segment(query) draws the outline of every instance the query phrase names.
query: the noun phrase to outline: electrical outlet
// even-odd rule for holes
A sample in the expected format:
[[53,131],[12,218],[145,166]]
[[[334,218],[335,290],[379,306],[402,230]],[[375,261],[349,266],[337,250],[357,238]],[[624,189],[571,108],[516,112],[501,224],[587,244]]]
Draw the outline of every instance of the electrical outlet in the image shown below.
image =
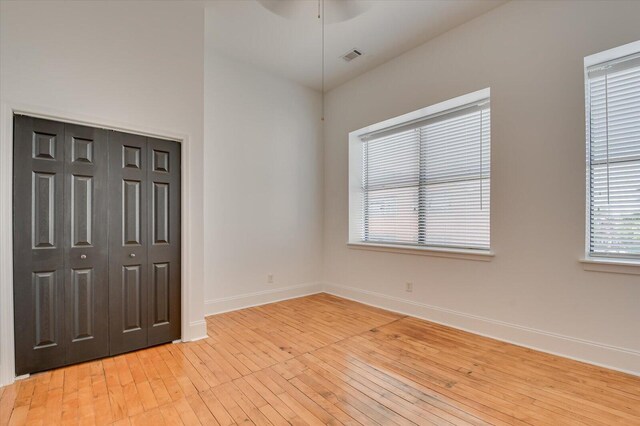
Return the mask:
[[408,292],[412,292],[413,290],[413,283],[411,282],[406,282],[405,287],[405,291]]
[[274,282],[274,275],[272,274],[268,274],[267,277],[267,282],[271,284],[272,283]]

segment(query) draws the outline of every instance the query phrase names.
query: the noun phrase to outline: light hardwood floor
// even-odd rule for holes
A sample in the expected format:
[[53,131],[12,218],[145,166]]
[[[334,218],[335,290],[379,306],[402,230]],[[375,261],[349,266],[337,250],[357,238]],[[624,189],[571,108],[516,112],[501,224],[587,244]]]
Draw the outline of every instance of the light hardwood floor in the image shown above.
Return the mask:
[[557,357],[327,295],[321,294],[218,315],[207,318],[209,338],[197,342],[165,345],[31,376],[0,390],[0,424],[205,424],[210,425],[255,424],[259,425],[346,424],[468,424],[623,425],[640,424],[640,378]]

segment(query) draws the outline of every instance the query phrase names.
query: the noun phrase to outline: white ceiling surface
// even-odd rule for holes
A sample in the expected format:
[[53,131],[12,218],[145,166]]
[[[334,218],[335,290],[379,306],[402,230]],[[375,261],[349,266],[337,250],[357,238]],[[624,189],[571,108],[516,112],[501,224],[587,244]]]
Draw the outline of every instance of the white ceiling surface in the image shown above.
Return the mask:
[[[507,0],[331,0],[338,3],[342,1],[358,2],[357,9],[365,12],[347,21],[325,24],[325,90],[329,90],[429,40],[504,3]],[[274,13],[264,7],[256,0],[214,0],[207,4],[207,30],[208,44],[221,54],[282,76],[317,90],[321,89],[321,26],[317,16],[318,0],[276,0],[295,2],[296,19],[288,19]],[[361,50],[364,55],[348,63],[339,58],[353,47]],[[334,6],[328,1],[325,6],[327,21],[332,21],[331,10]]]

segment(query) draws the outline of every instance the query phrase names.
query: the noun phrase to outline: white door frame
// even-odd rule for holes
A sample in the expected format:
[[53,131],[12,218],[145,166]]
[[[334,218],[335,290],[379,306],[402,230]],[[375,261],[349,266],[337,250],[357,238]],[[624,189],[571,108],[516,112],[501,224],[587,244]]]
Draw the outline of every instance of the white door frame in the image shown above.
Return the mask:
[[191,327],[195,324],[190,324],[189,319],[190,308],[189,249],[190,236],[188,232],[189,228],[188,197],[190,184],[187,171],[189,170],[189,135],[165,130],[133,125],[129,123],[120,123],[112,120],[78,115],[35,106],[6,102],[0,106],[0,272],[0,386],[11,384],[15,379],[14,325],[13,304],[13,223],[12,219],[13,201],[13,114],[21,114],[33,117],[119,131],[175,141],[181,143],[181,302],[181,330],[182,340],[193,340],[207,336],[191,336]]

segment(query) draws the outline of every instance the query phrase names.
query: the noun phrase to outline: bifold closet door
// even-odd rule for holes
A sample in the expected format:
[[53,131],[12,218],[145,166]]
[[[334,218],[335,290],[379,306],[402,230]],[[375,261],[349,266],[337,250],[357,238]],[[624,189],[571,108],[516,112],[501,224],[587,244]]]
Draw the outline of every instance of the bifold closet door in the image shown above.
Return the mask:
[[22,375],[129,351],[180,339],[181,292],[180,179],[180,146],[176,142],[17,115],[14,119],[13,239],[14,243],[14,316],[16,374]]
[[65,196],[64,211],[65,277],[65,299],[67,354],[66,364],[70,364],[106,356],[109,354],[108,313],[108,230],[107,213],[109,206],[106,196],[108,185],[108,134],[107,130],[69,124],[65,124]]
[[107,131],[15,115],[14,122],[14,318],[16,371],[18,375],[49,369],[70,363],[106,356],[108,352],[107,291],[107,244],[106,199],[95,196],[107,186]]
[[147,166],[147,137],[117,132],[112,132],[110,140],[109,240],[110,265],[109,269],[110,343],[111,355],[147,347],[148,309],[148,279],[147,256],[148,233],[147,218],[147,205],[148,189],[146,184]]
[[180,326],[181,306],[181,258],[181,243],[180,216],[181,208],[180,167],[181,163],[180,148],[178,142],[147,138],[147,154],[150,164],[147,176],[148,196],[148,234],[150,238],[148,249],[149,304],[148,317],[148,346],[179,339],[181,334]]
[[20,375],[63,365],[66,359],[65,333],[64,266],[63,211],[64,189],[64,124],[15,115],[14,122],[14,185],[13,189],[14,249],[14,318],[16,375]]
[[109,213],[110,251],[110,299],[110,316],[111,354],[116,354],[174,340],[180,337],[180,153],[178,143],[117,132],[113,132],[110,141],[110,209]]

